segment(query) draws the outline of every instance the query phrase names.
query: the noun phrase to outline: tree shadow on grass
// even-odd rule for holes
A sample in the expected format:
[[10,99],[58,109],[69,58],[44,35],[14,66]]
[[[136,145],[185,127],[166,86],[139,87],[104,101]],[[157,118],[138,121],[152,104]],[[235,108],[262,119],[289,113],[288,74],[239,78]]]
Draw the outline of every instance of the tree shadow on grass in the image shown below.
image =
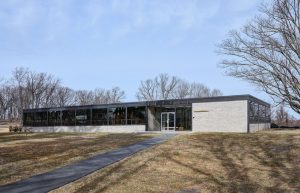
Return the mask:
[[[222,168],[224,168],[226,172],[226,184],[216,185],[222,187],[223,191],[234,192],[255,192],[259,191],[268,192],[284,192],[288,191],[281,186],[287,183],[289,190],[296,191],[300,189],[299,183],[300,179],[299,161],[295,160],[291,153],[294,141],[293,137],[287,138],[283,144],[279,142],[279,140],[269,136],[263,140],[257,135],[249,135],[241,136],[238,138],[228,135],[222,135],[216,136],[201,141],[208,149],[218,161],[220,161]],[[256,159],[259,164],[257,167],[262,168],[267,168],[268,175],[274,186],[268,187],[254,181],[249,175],[251,169],[257,169],[255,165],[249,166],[249,163],[246,163],[244,157],[246,156],[250,156]],[[214,174],[206,175],[208,180],[215,179]],[[180,164],[196,171],[192,166],[181,163]],[[285,167],[287,162],[291,167]],[[203,174],[202,170],[200,173]]]
[[286,184],[291,190],[295,190],[295,192],[300,190],[300,160],[294,155],[292,155],[292,151],[298,151],[298,157],[300,153],[299,147],[295,147],[295,140],[291,134],[290,136],[283,141],[279,141],[273,140],[274,136],[271,139],[270,137],[265,141],[261,141],[257,143],[257,147],[263,152],[264,157],[257,154],[252,154],[254,158],[255,156],[263,166],[269,168],[269,175],[275,184],[271,187],[266,187],[266,190],[273,192],[280,192],[285,191],[280,189],[280,186]]
[[[223,143],[223,139],[217,139],[213,138],[211,139],[204,139],[206,140],[195,142],[197,143],[203,143],[210,153],[212,153],[215,158],[214,162],[219,160],[222,166],[225,170],[227,175],[227,179],[220,179],[220,175],[208,172],[191,165],[192,164],[187,164],[180,161],[169,156],[169,160],[173,162],[189,169],[206,177],[203,179],[194,179],[199,183],[209,184],[208,183],[214,184],[212,192],[255,192],[259,187],[259,186],[251,182],[248,176],[247,177],[248,168],[242,167],[235,163],[232,157],[228,155],[226,148]],[[196,157],[199,155],[192,155]]]
[[[295,154],[292,154],[292,150],[299,150],[298,147],[294,147],[295,140],[292,136],[282,139],[267,135],[262,136],[249,134],[251,135],[216,135],[197,138],[188,138],[192,144],[186,147],[191,148],[203,148],[212,155],[213,159],[208,161],[213,161],[220,164],[225,172],[225,176],[215,173],[211,173],[204,169],[196,166],[202,163],[192,164],[186,163],[178,158],[179,155],[171,151],[174,149],[169,149],[169,151],[156,154],[152,157],[144,160],[142,164],[138,164],[133,161],[127,171],[124,167],[129,167],[126,162],[121,162],[110,168],[102,175],[93,179],[92,181],[79,188],[76,192],[86,192],[90,190],[95,190],[99,192],[105,191],[110,188],[127,180],[139,171],[146,167],[148,163],[153,161],[157,162],[156,158],[166,158],[169,163],[174,163],[182,167],[193,171],[205,177],[200,179],[197,175],[191,174],[187,177],[197,183],[202,184],[213,184],[210,190],[214,192],[297,192],[300,188],[300,178],[299,158],[295,158]],[[203,160],[203,156],[194,151],[188,151],[191,157]],[[115,178],[108,183],[104,181],[113,173],[117,173],[122,172]],[[258,182],[258,178],[263,178],[263,176],[267,176],[266,182]],[[254,172],[250,175],[252,171],[264,173],[264,175],[257,173],[257,180]],[[103,186],[100,185],[104,182]]]

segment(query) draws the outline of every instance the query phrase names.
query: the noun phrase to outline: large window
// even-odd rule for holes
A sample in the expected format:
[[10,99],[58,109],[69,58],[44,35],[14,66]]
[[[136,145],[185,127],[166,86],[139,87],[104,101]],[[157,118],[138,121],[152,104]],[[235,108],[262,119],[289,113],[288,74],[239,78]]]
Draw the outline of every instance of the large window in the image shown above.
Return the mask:
[[35,115],[35,122],[34,120],[35,124],[33,125],[38,126],[47,126],[48,124],[47,115],[47,111],[43,111],[45,112],[36,112]]
[[105,108],[103,109],[93,109],[92,112],[92,124],[95,125],[106,125],[108,124],[107,113],[107,109]]
[[249,104],[249,122],[252,123],[266,123],[270,122],[270,108],[271,107],[260,104],[259,104],[253,101],[250,101]]
[[32,112],[26,112],[28,113],[24,113],[23,116],[23,125],[26,126],[34,126],[34,114],[36,113]]
[[192,129],[191,122],[192,112],[191,107],[187,107],[185,108],[177,108],[176,111],[176,130],[179,131],[185,131],[190,130]]
[[137,124],[146,124],[146,114],[145,107],[128,107],[127,110],[127,123],[128,125]]
[[49,111],[48,114],[48,125],[51,126],[60,126],[61,124],[61,115],[60,111]]
[[76,110],[76,125],[90,125],[91,123],[91,110],[89,109],[79,109],[81,110]]
[[62,125],[65,126],[75,126],[75,110],[66,110],[62,111]]
[[126,123],[126,108],[124,107],[121,107],[117,108],[108,108],[108,113],[109,125],[125,125]]

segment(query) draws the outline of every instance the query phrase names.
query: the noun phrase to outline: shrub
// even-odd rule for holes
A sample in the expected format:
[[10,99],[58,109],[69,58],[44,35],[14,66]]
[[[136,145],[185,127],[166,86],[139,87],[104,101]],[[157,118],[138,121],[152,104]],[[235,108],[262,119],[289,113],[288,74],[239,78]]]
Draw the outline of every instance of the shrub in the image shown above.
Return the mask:
[[9,128],[9,132],[13,132],[13,126],[10,125]]
[[279,126],[277,124],[273,123],[271,123],[271,128],[279,128]]

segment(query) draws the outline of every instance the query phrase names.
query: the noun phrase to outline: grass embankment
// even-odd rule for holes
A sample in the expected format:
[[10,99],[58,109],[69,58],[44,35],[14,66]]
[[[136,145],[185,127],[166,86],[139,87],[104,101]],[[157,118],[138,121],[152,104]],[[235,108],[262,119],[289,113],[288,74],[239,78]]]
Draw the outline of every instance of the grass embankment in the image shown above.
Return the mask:
[[32,133],[28,134],[20,133],[0,133],[0,185],[9,183],[41,173],[46,172],[58,167],[83,159],[85,159],[97,153],[101,153],[138,142],[139,141],[153,137],[153,134],[114,134],[96,133],[92,134],[70,133]]
[[262,192],[299,192],[300,188],[300,131],[288,132],[281,131],[279,132],[262,132],[251,134],[202,134],[198,133],[176,136],[168,142],[137,154],[131,157],[89,175],[65,186],[53,191],[54,192],[163,192]]

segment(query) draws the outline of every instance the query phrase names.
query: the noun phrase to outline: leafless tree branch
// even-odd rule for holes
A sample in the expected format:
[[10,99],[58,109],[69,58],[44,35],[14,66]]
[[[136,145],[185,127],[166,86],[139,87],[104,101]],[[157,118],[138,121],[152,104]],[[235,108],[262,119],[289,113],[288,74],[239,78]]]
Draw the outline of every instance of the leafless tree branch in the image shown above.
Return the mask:
[[300,113],[300,86],[299,82],[300,74],[300,23],[299,0],[275,0],[270,4],[265,4],[260,7],[260,15],[256,16],[252,21],[248,23],[239,31],[231,31],[228,38],[223,41],[218,47],[218,53],[229,56],[222,61],[222,65],[227,75],[239,78],[247,81],[255,85],[271,96],[276,103],[287,103],[296,112]]

